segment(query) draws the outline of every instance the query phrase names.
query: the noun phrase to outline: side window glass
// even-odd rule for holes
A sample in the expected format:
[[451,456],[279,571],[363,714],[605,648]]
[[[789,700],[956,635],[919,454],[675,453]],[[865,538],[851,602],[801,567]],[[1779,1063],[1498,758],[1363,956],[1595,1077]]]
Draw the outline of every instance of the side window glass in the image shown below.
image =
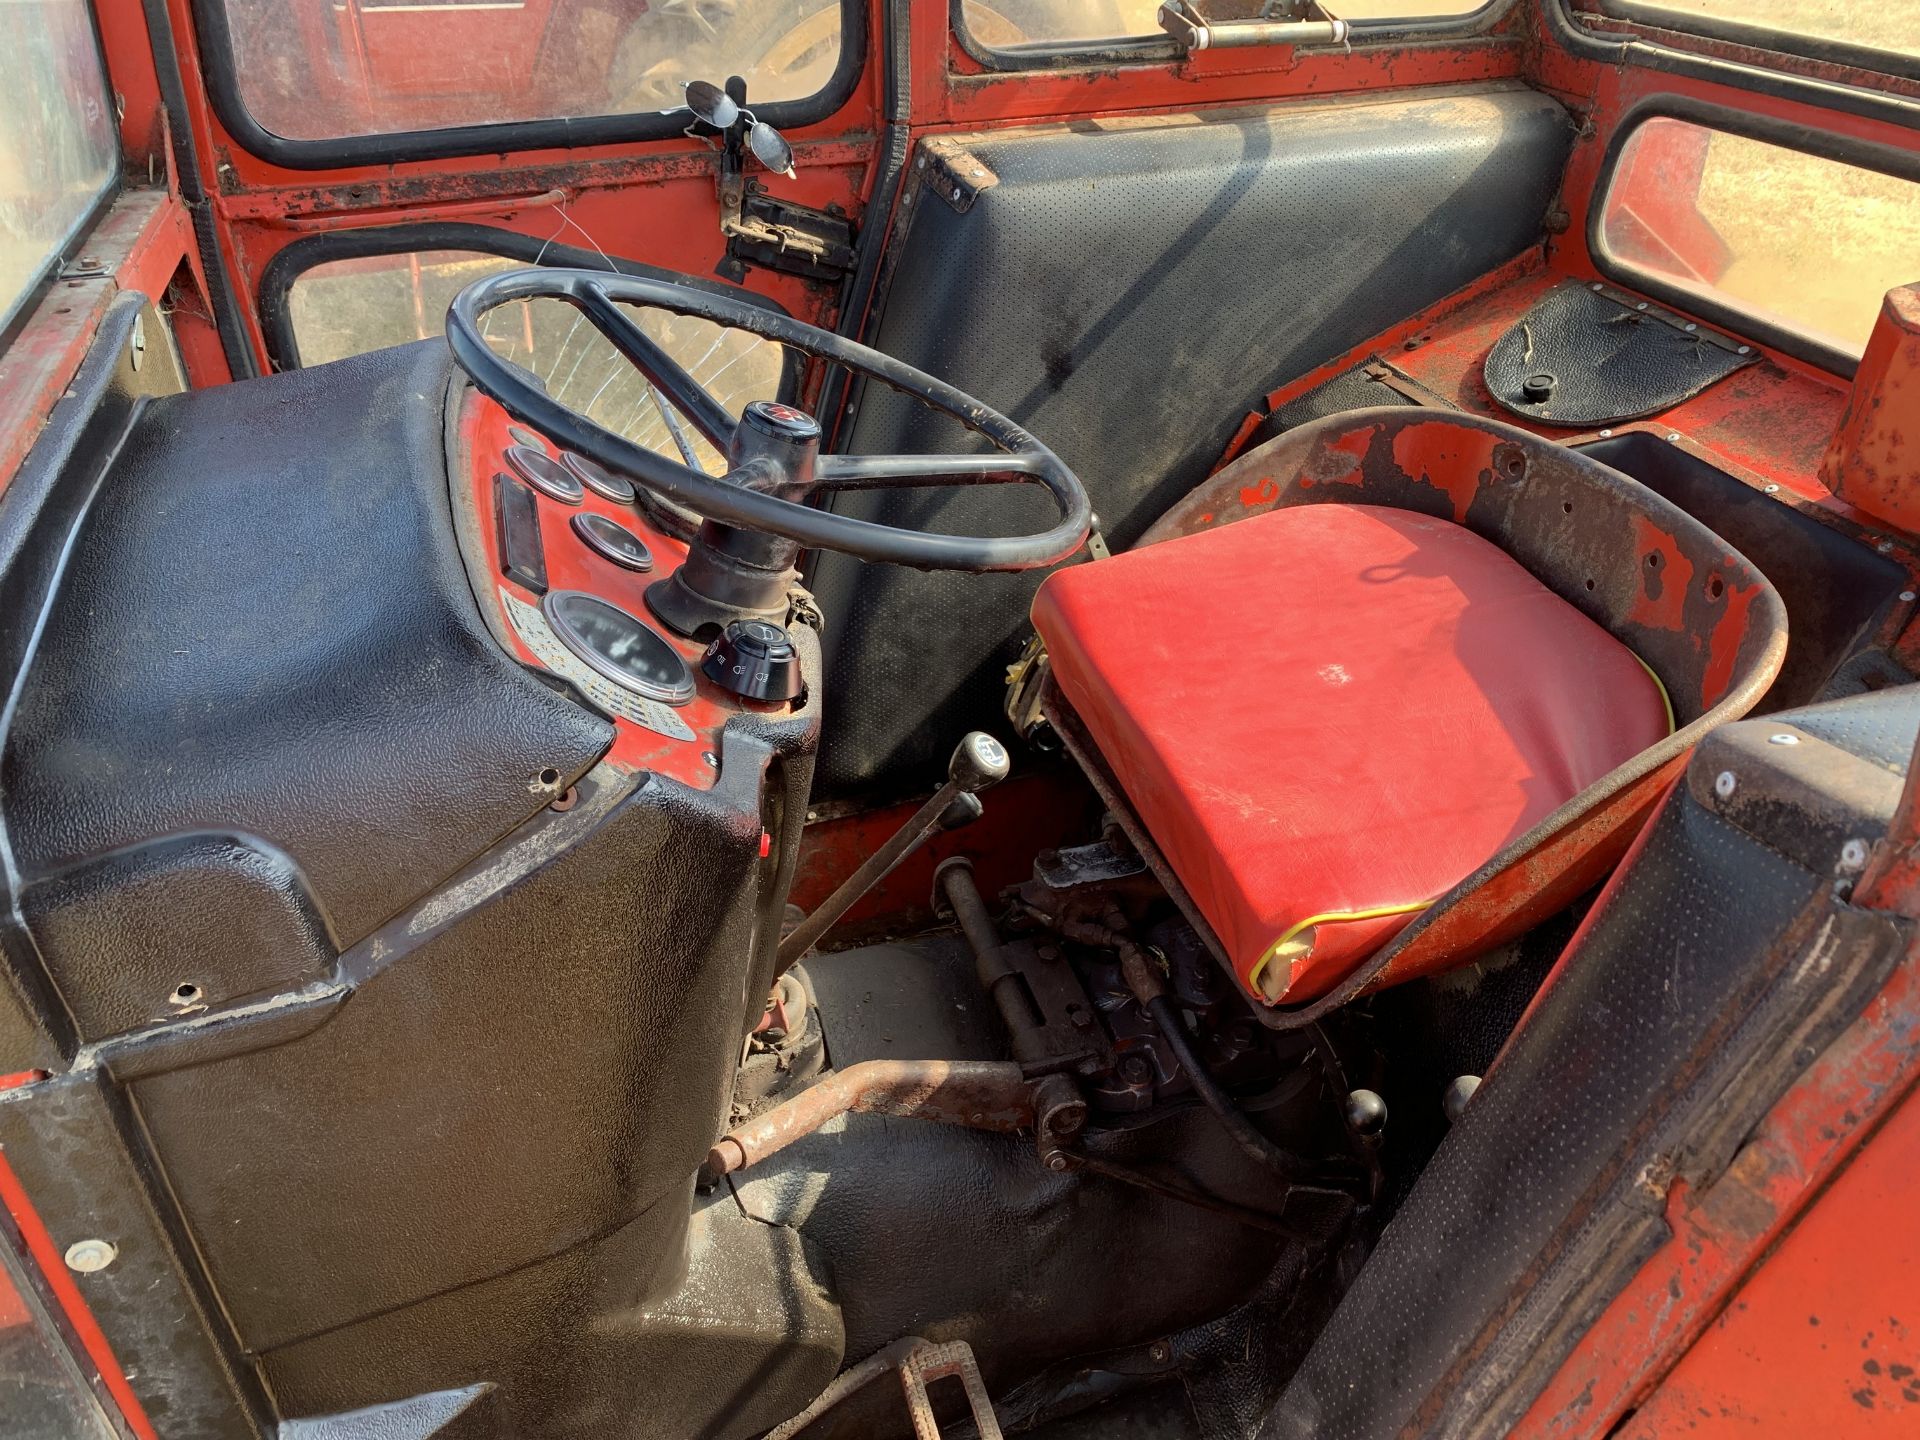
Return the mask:
[[117,132],[89,10],[84,0],[21,0],[6,6],[5,37],[0,46],[0,329],[14,320],[44,278],[65,256],[113,182],[117,168]]
[[[524,262],[472,251],[432,251],[323,262],[298,275],[289,290],[288,306],[302,365],[312,365],[441,334],[448,303],[470,281],[524,266]],[[484,334],[496,352],[539,377],[555,398],[638,445],[681,459],[680,442],[691,444],[711,474],[725,469],[715,448],[662,406],[649,385],[573,307],[550,299],[507,306],[489,315]],[[783,347],[741,331],[723,329],[707,321],[647,310],[633,312],[649,334],[736,414],[751,399],[776,397],[783,377]]]
[[1886,290],[1920,279],[1920,184],[1680,119],[1656,116],[1641,123],[1624,142],[1602,203],[1599,240],[1611,265],[1693,295],[1703,295],[1857,357],[1863,351]]

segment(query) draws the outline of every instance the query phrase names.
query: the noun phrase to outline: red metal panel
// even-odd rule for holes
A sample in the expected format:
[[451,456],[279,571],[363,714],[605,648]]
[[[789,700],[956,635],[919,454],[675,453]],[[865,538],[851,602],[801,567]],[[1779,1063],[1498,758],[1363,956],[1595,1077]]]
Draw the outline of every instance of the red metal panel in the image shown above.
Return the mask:
[[1815,1435],[1847,1440],[1920,1434],[1920,1231],[1913,1223],[1913,1184],[1920,1171],[1920,1101],[1908,1098],[1739,1290],[1732,1304],[1696,1343],[1625,1428],[1621,1440],[1668,1440],[1675,1436]]
[[1908,285],[1889,291],[1857,372],[1845,413],[1820,466],[1821,477],[1834,492],[1861,510],[1907,533],[1920,532],[1920,285]]

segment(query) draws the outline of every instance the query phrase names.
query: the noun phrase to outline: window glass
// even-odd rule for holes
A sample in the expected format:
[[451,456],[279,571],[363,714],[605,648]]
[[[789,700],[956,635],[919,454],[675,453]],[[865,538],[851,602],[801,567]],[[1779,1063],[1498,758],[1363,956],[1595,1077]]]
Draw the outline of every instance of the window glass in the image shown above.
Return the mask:
[[241,102],[258,125],[283,139],[312,141],[470,125],[637,113],[677,106],[686,80],[746,77],[749,105],[810,97],[825,88],[840,58],[840,0],[399,0],[225,0]]
[[0,327],[11,320],[49,269],[57,264],[111,182],[117,163],[117,134],[86,0],[6,0],[4,42],[0,44]]
[[[1157,20],[1161,0],[963,0],[963,18],[969,37],[987,48],[1165,35]],[[1489,0],[1332,0],[1331,13],[1353,21],[1459,18],[1485,8]],[[1260,13],[1258,0],[1200,0],[1200,9],[1219,20]]]
[[1856,355],[1863,350],[1886,290],[1920,279],[1920,184],[1672,118],[1659,117],[1639,125],[1623,146],[1601,210],[1601,237],[1610,259],[1688,290],[1730,302],[1741,310]]
[[[436,251],[330,261],[307,270],[294,280],[287,298],[302,365],[312,365],[441,334],[448,305],[461,288],[478,278],[524,266],[524,262],[471,251]],[[556,299],[514,303],[489,313],[483,333],[497,353],[536,374],[556,399],[639,445],[678,459],[677,442],[650,386],[574,307]],[[632,310],[642,327],[735,414],[752,398],[776,399],[782,379],[783,347],[747,333],[656,310]],[[680,435],[693,445],[711,474],[725,470],[717,451],[689,427],[680,423]]]
[[1920,0],[1616,0],[1614,7],[1624,14],[1656,24],[1685,29],[1690,21],[1707,20],[1745,25],[1830,42],[1839,42],[1920,59]]

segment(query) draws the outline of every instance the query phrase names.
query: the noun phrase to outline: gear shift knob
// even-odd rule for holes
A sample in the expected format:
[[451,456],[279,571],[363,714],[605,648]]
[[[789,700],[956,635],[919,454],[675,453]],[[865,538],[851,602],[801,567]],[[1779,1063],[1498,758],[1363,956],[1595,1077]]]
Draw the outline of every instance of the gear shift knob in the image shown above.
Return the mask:
[[1006,778],[1010,768],[1010,758],[1007,750],[996,738],[986,732],[974,731],[964,736],[952,756],[948,772],[949,782],[963,793],[976,793]]

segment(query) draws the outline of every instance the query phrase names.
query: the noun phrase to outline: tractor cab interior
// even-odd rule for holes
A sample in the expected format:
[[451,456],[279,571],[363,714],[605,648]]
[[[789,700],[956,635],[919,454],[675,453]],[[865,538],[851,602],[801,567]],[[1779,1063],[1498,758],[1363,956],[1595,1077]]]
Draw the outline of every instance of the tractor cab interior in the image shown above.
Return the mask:
[[[1764,0],[1728,20],[1636,0],[1140,6],[1092,0],[651,6],[34,0],[3,101],[0,452],[0,839],[0,1430],[37,1437],[1139,1437],[1658,1436],[1700,1424],[1726,1361],[1702,1332],[1903,1090],[1856,1056],[1911,1032],[1916,806],[1903,792],[1920,727],[1920,5],[1831,30]],[[1769,1170],[1754,1155],[1783,1110],[1827,1117]],[[1765,1175],[1768,1222],[1717,1200]],[[1829,1424],[1813,1385],[1767,1418]]]

